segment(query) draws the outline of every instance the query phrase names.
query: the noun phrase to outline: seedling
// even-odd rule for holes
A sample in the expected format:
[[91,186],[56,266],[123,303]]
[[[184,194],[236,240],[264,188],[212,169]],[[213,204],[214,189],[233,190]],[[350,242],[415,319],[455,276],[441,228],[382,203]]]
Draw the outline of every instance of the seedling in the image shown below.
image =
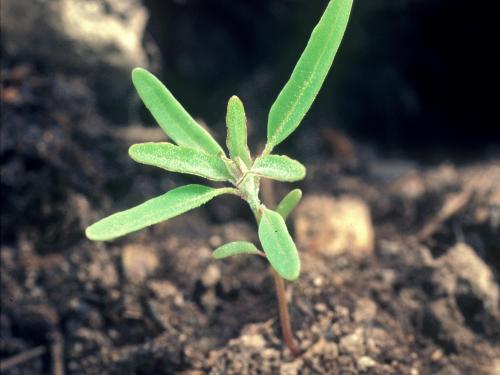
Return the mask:
[[220,195],[227,194],[237,195],[248,203],[256,219],[261,248],[252,243],[244,241],[231,242],[214,250],[213,257],[219,259],[240,254],[254,254],[265,258],[271,266],[276,286],[282,332],[285,343],[294,355],[301,353],[294,341],[290,326],[283,279],[293,281],[298,278],[300,271],[300,261],[296,246],[287,229],[285,220],[299,202],[302,194],[298,188],[288,193],[275,208],[266,207],[259,198],[259,186],[262,178],[291,182],[303,179],[307,171],[301,163],[286,156],[273,154],[273,149],[287,138],[298,126],[311,106],[322,85],[331,66],[346,28],[353,0],[331,0],[310,38],[288,81],[270,109],[267,126],[267,142],[261,155],[253,157],[247,145],[246,115],[243,104],[236,95],[229,99],[226,118],[228,155],[209,133],[195,121],[160,81],[145,69],[137,68],[132,71],[132,81],[142,100],[160,126],[173,142],[133,144],[128,152],[132,159],[140,163],[155,166],[169,171],[196,175],[209,180],[229,183],[230,186],[218,188],[196,184],[181,186],[130,209],[116,213],[97,222],[86,229],[86,234],[89,239],[97,241],[108,241],[169,219],[200,206]]

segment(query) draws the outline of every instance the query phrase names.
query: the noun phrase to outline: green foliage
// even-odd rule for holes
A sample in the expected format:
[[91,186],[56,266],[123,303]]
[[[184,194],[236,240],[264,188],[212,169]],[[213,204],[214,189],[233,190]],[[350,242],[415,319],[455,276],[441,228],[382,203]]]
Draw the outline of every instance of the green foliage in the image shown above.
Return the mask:
[[227,141],[226,141],[230,157],[235,160],[239,158],[245,163],[247,167],[250,167],[252,162],[249,149],[247,143],[247,131],[245,110],[242,101],[236,96],[232,96],[228,102],[226,119],[227,127]]
[[87,228],[86,234],[89,239],[99,241],[104,241],[113,239],[149,226],[169,219],[184,213],[202,205],[219,195],[227,193],[234,193],[236,189],[230,188],[224,188],[216,189],[206,186],[196,184],[192,184],[176,188],[162,195],[147,201],[137,206],[121,212],[116,213],[95,223]]
[[278,96],[270,110],[268,119],[266,152],[270,152],[273,148],[289,136],[298,126],[311,106],[321,87],[332,64],[347,25],[352,4],[352,0],[337,0],[330,1],[320,21],[314,29],[306,47],[294,69],[290,78]]
[[286,156],[278,155],[265,155],[256,159],[250,171],[260,176],[280,181],[286,181],[291,182],[301,180],[305,177],[306,171],[305,167],[301,163]]
[[214,188],[195,184],[179,187],[130,209],[116,213],[99,221],[86,229],[88,239],[99,241],[110,240],[172,218],[197,207],[222,194],[235,194],[247,201],[258,223],[258,234],[264,253],[250,242],[238,241],[225,244],[214,251],[213,258],[220,259],[239,254],[257,254],[265,257],[277,273],[286,280],[293,281],[300,275],[300,259],[295,245],[286,227],[285,220],[300,201],[302,193],[299,189],[294,189],[286,195],[273,211],[260,202],[259,193],[260,178],[266,178],[290,182],[303,179],[307,171],[301,163],[286,156],[271,154],[272,150],[295,130],[311,106],[331,66],[345,30],[353,0],[331,0],[313,33],[289,79],[270,109],[267,128],[267,142],[263,153],[252,158],[247,142],[247,121],[243,103],[235,95],[229,99],[226,118],[228,158],[222,148],[208,132],[196,122],[157,78],[144,69],[137,68],[132,71],[132,80],[140,97],[158,123],[174,143],[145,143],[132,145],[129,150],[130,157],[137,162],[162,168],[169,171],[196,175],[210,180],[229,182],[233,187]]
[[132,81],[139,95],[146,106],[160,126],[171,139],[180,146],[184,146],[203,151],[207,153],[216,155],[224,152],[221,147],[206,130],[199,125],[188,113],[169,91],[154,75],[142,68],[135,68],[132,72]]
[[280,276],[287,280],[292,281],[298,277],[300,272],[300,261],[296,247],[293,240],[288,232],[285,222],[281,215],[264,207],[258,230],[259,238],[268,259],[272,266]]
[[221,259],[235,255],[242,254],[255,254],[259,255],[261,253],[254,244],[246,241],[234,241],[221,246],[214,250],[212,254],[214,259]]
[[279,203],[276,208],[276,212],[282,216],[285,221],[288,216],[298,204],[302,197],[302,191],[299,189],[294,189],[287,194]]
[[224,162],[220,157],[208,154],[191,148],[180,146],[165,142],[166,143],[144,143],[132,145],[129,149],[129,154],[131,158],[137,162],[162,168],[169,171],[196,175],[208,179],[216,181],[230,181],[232,177],[227,168]]

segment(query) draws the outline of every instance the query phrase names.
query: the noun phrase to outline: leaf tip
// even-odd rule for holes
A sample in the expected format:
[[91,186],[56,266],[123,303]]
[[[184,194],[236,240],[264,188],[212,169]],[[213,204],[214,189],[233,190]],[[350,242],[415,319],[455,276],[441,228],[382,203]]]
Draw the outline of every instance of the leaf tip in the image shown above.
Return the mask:
[[95,229],[94,225],[89,225],[85,230],[85,235],[89,240],[94,241],[98,241],[100,240],[98,235],[95,232],[94,227]]
[[295,281],[299,278],[300,274],[300,263],[299,263],[296,269],[295,269],[291,272],[285,275],[286,274],[281,274],[282,277],[286,280],[291,282]]
[[229,100],[228,102],[231,103],[242,103],[241,99],[236,95],[232,95]]
[[129,147],[128,152],[129,157],[133,160],[136,161],[138,152],[140,148],[138,144],[134,144]]

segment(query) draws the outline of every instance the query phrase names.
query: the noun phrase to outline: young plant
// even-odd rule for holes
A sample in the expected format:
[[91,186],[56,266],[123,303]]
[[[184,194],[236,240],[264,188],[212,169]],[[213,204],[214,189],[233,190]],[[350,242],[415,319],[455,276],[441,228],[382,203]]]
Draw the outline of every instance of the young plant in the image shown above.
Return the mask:
[[353,0],[331,0],[310,38],[289,79],[270,109],[267,127],[267,142],[262,153],[253,158],[247,145],[246,115],[243,104],[236,95],[229,99],[226,118],[228,155],[209,133],[194,120],[161,82],[145,69],[137,68],[132,71],[132,81],[142,100],[158,123],[173,142],[133,144],[128,152],[132,159],[140,163],[155,166],[170,171],[195,175],[214,181],[228,182],[230,186],[219,188],[196,184],[181,186],[130,209],[116,213],[93,224],[86,229],[86,234],[89,239],[97,241],[107,241],[169,219],[200,206],[220,195],[227,194],[237,195],[248,203],[256,219],[261,248],[252,243],[244,241],[231,242],[216,249],[212,254],[216,260],[239,254],[252,254],[262,256],[269,262],[275,279],[281,326],[285,343],[294,355],[299,355],[299,350],[294,341],[290,326],[283,279],[293,281],[298,278],[300,271],[300,261],[296,246],[287,229],[285,220],[299,202],[302,194],[299,189],[292,190],[281,201],[276,208],[266,207],[259,198],[259,187],[261,178],[291,182],[303,179],[307,171],[301,163],[286,156],[273,154],[273,149],[287,138],[298,126],[311,106],[325,79],[341,41],[346,28]]

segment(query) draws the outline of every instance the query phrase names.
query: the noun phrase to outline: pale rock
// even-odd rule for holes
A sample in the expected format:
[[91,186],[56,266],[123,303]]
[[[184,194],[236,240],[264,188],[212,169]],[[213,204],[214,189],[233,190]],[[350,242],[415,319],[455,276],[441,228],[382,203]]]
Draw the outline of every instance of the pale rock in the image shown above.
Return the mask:
[[122,252],[122,265],[125,275],[131,282],[138,283],[142,282],[157,269],[159,262],[156,253],[149,248],[138,244],[131,244],[125,246]]
[[375,360],[368,356],[363,356],[359,358],[358,357],[357,364],[358,370],[362,371],[366,371],[371,368],[376,366],[377,364],[377,362]]
[[218,266],[214,264],[210,264],[205,271],[202,276],[201,279],[203,285],[208,288],[215,286],[220,280],[221,278],[221,274],[220,270]]
[[266,343],[264,338],[262,335],[258,334],[247,334],[240,337],[241,344],[245,347],[248,347],[260,349],[265,347]]
[[342,353],[346,353],[354,355],[359,355],[364,354],[364,343],[363,330],[359,327],[355,332],[349,335],[345,336],[341,338],[339,346]]
[[314,195],[305,197],[297,209],[294,219],[295,234],[299,248],[304,250],[314,251],[333,256],[343,253],[348,252],[358,257],[363,257],[372,253],[374,246],[374,230],[372,224],[369,207],[364,201],[359,198],[350,196],[343,196],[337,199],[331,197]]
[[448,252],[437,261],[437,271],[435,278],[439,280],[447,280],[442,282],[443,286],[451,295],[460,294],[471,294],[483,302],[486,310],[493,312],[498,311],[498,307],[500,295],[499,289],[492,272],[490,268],[476,253],[471,247],[464,243],[459,243],[448,250]]
[[51,62],[68,67],[92,68],[109,66],[128,71],[136,66],[144,66],[146,62],[146,54],[142,47],[142,41],[148,16],[146,9],[139,0],[48,0],[44,1],[22,0],[2,0],[1,16],[3,30],[7,36],[5,47],[9,54],[22,56],[29,55],[41,58]]
[[[120,124],[127,121],[131,103],[135,98],[130,82],[130,70],[137,66],[148,67],[150,58],[143,45],[148,14],[147,10],[140,0],[1,0],[0,14],[5,53],[10,56],[40,61],[58,71],[84,75],[90,87],[94,87],[100,110],[111,120]],[[148,45],[153,45],[153,41],[148,41]]]

